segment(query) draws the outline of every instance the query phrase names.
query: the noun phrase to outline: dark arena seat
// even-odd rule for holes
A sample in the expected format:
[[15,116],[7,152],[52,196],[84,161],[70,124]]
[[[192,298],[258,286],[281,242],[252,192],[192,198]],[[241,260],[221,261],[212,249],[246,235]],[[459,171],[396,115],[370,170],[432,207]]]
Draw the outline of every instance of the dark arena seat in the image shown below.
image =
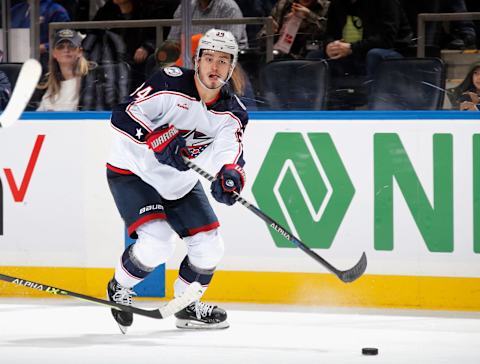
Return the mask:
[[279,60],[268,63],[261,69],[260,74],[262,89],[262,95],[267,100],[269,110],[325,110],[329,75],[327,62],[320,60]]
[[384,61],[380,64],[376,73],[370,86],[369,105],[369,109],[374,110],[440,110],[444,102],[446,77],[445,72],[445,66],[442,60],[438,58],[402,58],[400,59],[389,59]]
[[23,63],[0,63],[0,71],[4,72],[8,78],[12,87],[12,89],[14,88]]

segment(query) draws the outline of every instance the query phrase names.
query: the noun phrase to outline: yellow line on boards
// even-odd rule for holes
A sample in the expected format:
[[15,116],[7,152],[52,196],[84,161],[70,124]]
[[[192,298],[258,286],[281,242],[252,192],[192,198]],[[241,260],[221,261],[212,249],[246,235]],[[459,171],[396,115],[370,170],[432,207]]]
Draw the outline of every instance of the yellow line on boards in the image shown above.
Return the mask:
[[[436,277],[369,275],[365,275],[352,283],[345,284],[331,274],[266,272],[217,271],[214,276],[212,282],[205,295],[205,300],[273,304],[315,305],[337,307],[415,308],[419,309],[480,311],[480,278]],[[166,274],[166,282],[167,296],[171,296],[171,288],[177,272],[168,270]]]
[[[59,267],[20,267],[4,266],[0,268],[0,273],[27,280],[31,280],[43,284],[101,298],[105,298],[106,294],[106,285],[113,275],[113,269],[107,268],[81,268]],[[48,293],[16,285],[8,282],[0,281],[0,297],[33,297],[60,298]]]
[[[416,309],[480,311],[480,278],[373,275],[365,275],[353,283],[344,284],[331,274],[267,272],[217,271],[205,295],[205,300],[213,302],[237,302],[269,304],[284,304],[341,307],[409,308]],[[113,274],[113,269],[109,268],[26,267],[0,267],[1,273],[101,298],[105,298],[106,284]],[[0,281],[0,297],[57,297],[43,292]],[[166,270],[166,296],[171,299],[173,283],[177,276],[177,270]]]

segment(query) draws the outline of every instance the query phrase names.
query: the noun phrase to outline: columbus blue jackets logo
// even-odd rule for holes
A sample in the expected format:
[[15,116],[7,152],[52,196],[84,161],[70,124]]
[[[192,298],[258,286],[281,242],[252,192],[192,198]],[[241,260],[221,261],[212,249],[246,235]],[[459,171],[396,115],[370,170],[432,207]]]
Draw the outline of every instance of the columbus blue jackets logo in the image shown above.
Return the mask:
[[182,75],[183,73],[181,69],[177,67],[165,67],[164,70],[165,74],[172,77],[178,77]]
[[212,142],[213,138],[208,136],[201,132],[194,130],[189,131],[185,130],[182,130],[181,133],[185,140],[188,148],[189,153],[191,158],[195,158],[205,150]]

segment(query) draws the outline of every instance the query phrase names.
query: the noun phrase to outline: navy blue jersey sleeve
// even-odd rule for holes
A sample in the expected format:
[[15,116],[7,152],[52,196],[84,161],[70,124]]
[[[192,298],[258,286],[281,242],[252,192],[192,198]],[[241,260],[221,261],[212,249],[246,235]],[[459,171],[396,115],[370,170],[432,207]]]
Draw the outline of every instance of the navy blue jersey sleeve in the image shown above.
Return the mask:
[[195,88],[193,80],[194,74],[194,70],[186,69],[179,67],[166,67],[156,72],[132,93],[126,103],[127,104],[131,103],[160,91],[168,91],[177,92],[199,99],[198,93]]
[[119,105],[113,109],[111,121],[113,127],[119,131],[129,136],[138,143],[145,143],[144,139],[147,134],[152,131],[152,122],[158,121],[161,117],[166,107],[166,100],[170,94],[179,94],[184,95],[193,99],[199,99],[193,79],[194,75],[194,71],[177,67],[167,67],[156,72],[130,95],[127,101]]

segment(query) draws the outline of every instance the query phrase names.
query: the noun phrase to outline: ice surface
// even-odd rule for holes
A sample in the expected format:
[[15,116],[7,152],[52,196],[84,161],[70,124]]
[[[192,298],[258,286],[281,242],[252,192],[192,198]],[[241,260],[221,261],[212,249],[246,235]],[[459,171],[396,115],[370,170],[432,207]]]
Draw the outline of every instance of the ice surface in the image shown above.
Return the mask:
[[[214,331],[188,331],[175,329],[174,318],[157,320],[137,316],[127,335],[122,335],[111,317],[108,308],[75,301],[50,299],[35,300],[1,299],[0,304],[0,364],[20,363],[51,364],[63,363],[104,363],[146,364],[155,363],[219,364],[292,363],[298,364],[335,363],[433,363],[438,364],[445,363],[480,364],[480,313],[343,309],[328,309],[324,308],[250,305],[224,305],[228,310],[230,329]],[[362,356],[361,347],[375,347],[379,349],[379,356]],[[154,301],[142,302],[142,306],[155,306]]]

